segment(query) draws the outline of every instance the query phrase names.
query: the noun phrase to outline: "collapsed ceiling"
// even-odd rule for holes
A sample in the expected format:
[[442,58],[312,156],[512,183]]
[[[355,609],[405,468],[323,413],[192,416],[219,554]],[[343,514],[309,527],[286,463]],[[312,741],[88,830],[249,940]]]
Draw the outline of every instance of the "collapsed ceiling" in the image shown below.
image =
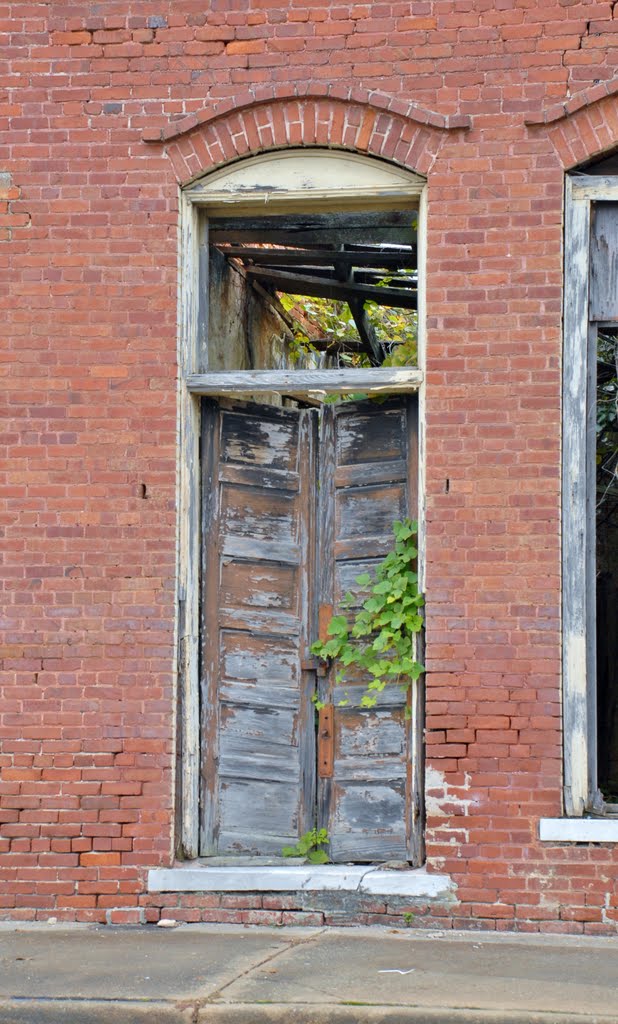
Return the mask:
[[384,357],[383,348],[367,316],[365,304],[368,300],[378,305],[411,310],[416,310],[418,288],[416,239],[410,211],[349,212],[304,215],[212,218],[209,223],[209,240],[225,258],[242,267],[247,279],[268,291],[343,301],[349,305],[359,336],[361,349],[368,355],[371,365],[381,365]]

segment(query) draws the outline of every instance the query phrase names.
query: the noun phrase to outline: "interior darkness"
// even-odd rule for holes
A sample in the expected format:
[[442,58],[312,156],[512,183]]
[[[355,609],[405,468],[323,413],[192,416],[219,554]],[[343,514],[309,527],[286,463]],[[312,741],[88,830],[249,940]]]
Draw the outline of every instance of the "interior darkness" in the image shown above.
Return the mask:
[[616,622],[618,609],[618,423],[617,409],[618,389],[617,361],[618,345],[618,328],[606,329],[599,327],[597,347],[596,484],[596,588],[597,728],[598,785],[606,801],[613,803],[618,802],[618,631]]
[[580,166],[578,170],[583,174],[599,176],[614,176],[618,174],[618,151],[614,151],[602,159],[589,164]]

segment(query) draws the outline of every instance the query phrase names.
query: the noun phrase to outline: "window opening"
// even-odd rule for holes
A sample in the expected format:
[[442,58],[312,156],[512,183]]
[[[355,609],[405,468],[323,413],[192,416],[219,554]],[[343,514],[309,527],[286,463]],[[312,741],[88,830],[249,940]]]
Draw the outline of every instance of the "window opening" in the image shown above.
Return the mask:
[[[239,217],[211,217],[208,223],[209,257],[209,319],[208,370],[278,369],[301,370],[417,366],[418,313],[417,227],[415,210],[402,210]],[[305,397],[316,402],[327,395],[316,392]]]

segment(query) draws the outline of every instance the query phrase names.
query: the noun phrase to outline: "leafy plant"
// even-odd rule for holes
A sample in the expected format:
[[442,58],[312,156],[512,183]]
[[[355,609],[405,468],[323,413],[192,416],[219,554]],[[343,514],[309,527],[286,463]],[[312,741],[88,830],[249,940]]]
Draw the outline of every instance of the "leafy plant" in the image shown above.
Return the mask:
[[[312,653],[325,660],[335,660],[344,668],[356,666],[372,677],[360,702],[361,707],[370,708],[377,704],[376,693],[383,691],[390,682],[405,690],[417,679],[425,669],[416,659],[416,637],[422,627],[423,596],[419,593],[416,567],[417,549],[415,543],[417,524],[409,519],[393,523],[395,546],[375,570],[375,579],[367,572],[355,578],[360,587],[371,589],[350,624],[345,614],[334,615],[327,628],[328,640],[315,642],[311,648]],[[356,599],[352,593],[347,593],[343,605],[346,610],[353,606]],[[337,673],[337,681],[342,683],[344,676],[342,671]]]
[[313,828],[305,833],[298,841],[295,846],[286,846],[282,848],[282,857],[306,857],[309,862],[315,864],[321,864],[328,863],[329,859],[327,852],[319,848],[329,842],[327,829],[319,829]]
[[[293,336],[288,342],[288,350],[293,363],[307,357],[319,360],[320,354],[315,343],[318,339],[327,344],[326,353],[340,367],[367,367],[371,365],[366,353],[359,349],[360,340],[351,309],[345,301],[322,298],[311,298],[300,295],[279,293],[280,302],[293,321]],[[364,304],[367,317],[386,353],[382,365],[387,366],[417,365],[417,332],[418,320],[416,311],[395,307],[384,306],[368,299]],[[387,287],[395,278],[391,275],[383,278],[378,284]]]
[[[401,366],[416,365],[418,361],[417,337],[418,333],[418,316],[416,311],[394,306],[392,307],[380,305],[368,299],[364,304],[365,312],[379,339],[385,347],[387,353],[381,365],[388,366]],[[385,275],[378,283],[377,287],[387,287],[397,280],[399,274]],[[405,270],[400,273],[405,277],[415,274],[415,270]]]

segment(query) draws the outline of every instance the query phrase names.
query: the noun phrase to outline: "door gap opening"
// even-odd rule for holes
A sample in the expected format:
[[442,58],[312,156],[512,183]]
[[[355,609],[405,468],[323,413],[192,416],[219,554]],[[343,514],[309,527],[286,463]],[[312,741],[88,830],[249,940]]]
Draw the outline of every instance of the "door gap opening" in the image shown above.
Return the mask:
[[597,333],[596,450],[596,499],[595,514],[596,536],[596,654],[597,676],[597,761],[598,785],[607,804],[618,804],[618,632],[615,625],[618,612],[618,328],[599,326]]

